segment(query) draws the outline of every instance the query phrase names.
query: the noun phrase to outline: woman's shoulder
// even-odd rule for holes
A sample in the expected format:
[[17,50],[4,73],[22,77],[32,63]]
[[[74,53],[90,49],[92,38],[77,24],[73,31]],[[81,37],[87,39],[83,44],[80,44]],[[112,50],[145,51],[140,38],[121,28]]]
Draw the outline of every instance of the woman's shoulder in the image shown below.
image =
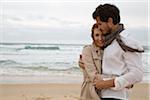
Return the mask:
[[92,45],[90,44],[86,44],[88,45],[84,45],[83,48],[84,49],[91,49],[92,47]]
[[83,52],[90,52],[92,49],[92,45],[90,44],[86,45],[83,47]]
[[92,47],[92,45],[90,44],[86,44],[88,45],[84,45],[83,48],[84,50],[84,48],[87,49]]

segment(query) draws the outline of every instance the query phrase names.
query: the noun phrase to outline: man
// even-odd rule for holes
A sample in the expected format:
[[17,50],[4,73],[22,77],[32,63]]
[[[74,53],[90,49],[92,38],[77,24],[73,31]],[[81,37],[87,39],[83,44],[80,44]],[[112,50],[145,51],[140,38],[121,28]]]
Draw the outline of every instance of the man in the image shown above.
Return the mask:
[[[143,76],[142,61],[142,57],[141,52],[143,52],[143,48],[140,46],[134,41],[122,36],[121,34],[125,32],[123,24],[120,24],[120,12],[118,8],[114,5],[109,4],[105,4],[103,5],[99,5],[93,13],[93,17],[100,26],[100,29],[104,35],[104,53],[102,63],[102,75],[103,80],[95,80],[95,87],[98,89],[102,89],[101,94],[102,100],[128,100],[128,90],[126,87],[141,81]],[[79,61],[79,66],[83,67],[82,68],[86,67],[82,61]]]

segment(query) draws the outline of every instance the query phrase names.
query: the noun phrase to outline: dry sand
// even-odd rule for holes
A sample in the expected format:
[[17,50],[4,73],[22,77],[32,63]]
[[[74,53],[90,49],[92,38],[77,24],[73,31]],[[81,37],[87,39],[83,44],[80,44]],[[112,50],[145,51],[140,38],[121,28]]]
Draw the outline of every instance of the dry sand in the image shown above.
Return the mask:
[[[0,84],[0,100],[79,100],[80,90],[80,84]],[[150,84],[145,83],[141,83],[136,85],[135,85],[132,91],[131,96],[131,100],[150,100],[150,92],[149,94],[150,88]]]

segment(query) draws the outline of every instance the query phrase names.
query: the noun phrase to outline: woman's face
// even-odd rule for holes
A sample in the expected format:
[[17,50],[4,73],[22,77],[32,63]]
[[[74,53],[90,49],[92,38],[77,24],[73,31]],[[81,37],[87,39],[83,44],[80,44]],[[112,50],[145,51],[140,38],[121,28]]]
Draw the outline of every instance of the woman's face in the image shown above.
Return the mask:
[[96,46],[101,47],[103,46],[102,33],[100,29],[99,28],[95,28],[94,31],[94,42]]

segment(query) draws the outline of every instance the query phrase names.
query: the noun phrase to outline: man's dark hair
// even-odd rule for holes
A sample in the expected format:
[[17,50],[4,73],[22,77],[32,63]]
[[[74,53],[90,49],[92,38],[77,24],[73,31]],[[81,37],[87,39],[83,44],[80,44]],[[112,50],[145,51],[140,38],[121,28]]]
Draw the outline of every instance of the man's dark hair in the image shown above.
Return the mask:
[[95,11],[94,10],[92,17],[93,15],[93,19],[96,19],[96,17],[99,17],[101,21],[106,22],[108,22],[108,18],[112,18],[113,19],[113,23],[116,25],[118,23],[120,23],[120,12],[118,8],[114,5],[110,4],[106,4],[102,5],[102,4],[98,6]]

